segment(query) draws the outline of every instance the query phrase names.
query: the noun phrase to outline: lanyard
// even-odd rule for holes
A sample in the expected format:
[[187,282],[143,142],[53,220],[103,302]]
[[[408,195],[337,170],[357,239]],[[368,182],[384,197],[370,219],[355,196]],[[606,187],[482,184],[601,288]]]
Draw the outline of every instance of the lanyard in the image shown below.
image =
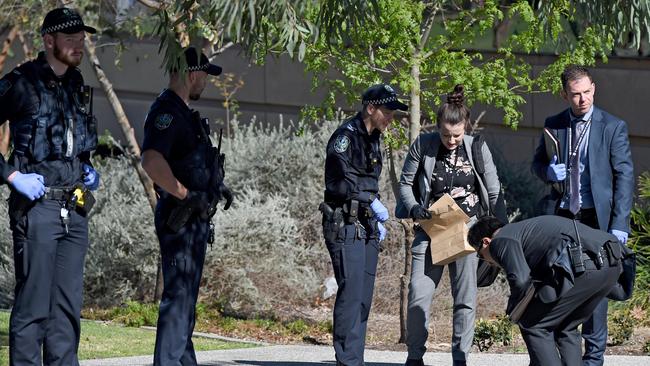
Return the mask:
[[[568,141],[569,149],[569,156],[568,169],[571,170],[574,159],[578,153],[582,142],[587,132],[589,129],[592,118],[590,115],[590,118],[586,121],[583,129],[578,137],[578,140],[574,148],[572,145],[572,141],[573,131],[570,131],[568,135],[569,135]],[[576,130],[577,128],[577,122],[576,123]]]

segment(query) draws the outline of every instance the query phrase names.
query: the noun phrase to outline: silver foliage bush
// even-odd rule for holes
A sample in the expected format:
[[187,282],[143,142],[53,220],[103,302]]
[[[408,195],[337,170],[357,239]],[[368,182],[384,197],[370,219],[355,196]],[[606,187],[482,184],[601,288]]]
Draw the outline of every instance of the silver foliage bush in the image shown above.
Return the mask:
[[97,202],[90,215],[89,226],[90,249],[87,254],[85,272],[85,304],[116,305],[130,299],[139,300],[150,299],[154,291],[158,257],[158,246],[153,223],[153,215],[140,181],[125,157],[118,159],[97,159],[95,163],[97,170],[101,172],[102,185],[95,195]]
[[8,208],[6,199],[9,195],[9,190],[6,185],[0,188],[0,197],[4,197],[0,201],[0,308],[6,308],[10,307],[13,301],[13,291],[15,283],[13,260],[13,252],[12,235],[9,226]]
[[[325,146],[334,129],[340,124],[340,119],[296,134],[297,126],[282,124],[272,126],[254,121],[234,126],[232,139],[224,139],[222,148],[226,155],[226,182],[235,194],[234,205],[227,211],[223,211],[221,203],[214,221],[216,228],[216,242],[208,250],[200,296],[204,302],[216,302],[229,311],[242,315],[269,313],[279,308],[311,303],[319,295],[322,281],[332,274],[329,256],[323,242],[318,205],[323,199]],[[102,175],[102,183],[96,194],[97,202],[89,220],[90,245],[85,268],[85,303],[106,306],[116,305],[129,300],[150,301],[155,285],[158,256],[158,245],[153,226],[153,215],[137,176],[125,158],[119,159],[96,159],[95,165]],[[397,308],[396,302],[403,262],[403,233],[399,224],[392,218],[387,226],[390,230],[378,268],[375,302],[379,309],[390,311]],[[0,306],[10,304],[13,290],[13,266],[11,236],[6,218],[4,214],[0,224]],[[382,200],[392,213],[395,205],[388,178],[388,161],[386,157],[382,177]],[[397,156],[397,174],[401,168],[402,151]],[[6,202],[1,200],[0,208],[6,212]],[[3,197],[8,197],[8,190],[3,186]]]

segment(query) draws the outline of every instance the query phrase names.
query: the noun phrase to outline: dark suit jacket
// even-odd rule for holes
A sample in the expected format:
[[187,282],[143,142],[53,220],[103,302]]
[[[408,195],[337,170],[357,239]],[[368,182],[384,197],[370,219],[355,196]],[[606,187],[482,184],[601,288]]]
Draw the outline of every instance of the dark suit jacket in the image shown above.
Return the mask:
[[[600,229],[606,231],[614,229],[630,233],[629,222],[634,193],[634,175],[626,122],[594,106],[588,144],[588,157],[590,173],[591,188]],[[545,127],[550,129],[559,140],[561,148],[561,161],[566,162],[567,158],[566,144],[567,134],[570,130],[570,115],[568,109],[559,114],[546,118]],[[543,181],[550,184],[546,175],[549,160],[542,136],[535,153],[532,165],[533,172]],[[551,188],[552,209],[546,210],[545,214],[553,214],[552,210],[558,206],[562,194]]]
[[[506,312],[510,314],[515,305],[520,301],[531,284],[535,285],[535,295],[541,302],[548,303],[555,301],[573,287],[574,277],[567,248],[570,242],[577,242],[576,230],[571,219],[558,216],[547,215],[533,218],[506,225],[497,232],[492,239],[489,249],[491,255],[504,271],[510,286],[511,293]],[[577,223],[578,230],[584,251],[593,259],[606,242],[615,243],[614,249],[620,248],[616,237],[600,230],[593,229],[581,223]],[[620,258],[622,254],[618,253],[616,257]]]

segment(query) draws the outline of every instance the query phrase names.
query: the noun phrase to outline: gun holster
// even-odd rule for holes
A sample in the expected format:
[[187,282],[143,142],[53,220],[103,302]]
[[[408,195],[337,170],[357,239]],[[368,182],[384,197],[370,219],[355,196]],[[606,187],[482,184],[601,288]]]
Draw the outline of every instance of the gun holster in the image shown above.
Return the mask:
[[166,225],[173,233],[177,233],[186,223],[192,215],[194,210],[190,206],[180,204],[173,208],[170,213],[166,221]]
[[21,219],[30,209],[34,206],[35,202],[30,200],[26,197],[16,191],[12,190],[9,196],[8,202],[9,210],[9,216],[12,223],[14,223]]
[[322,202],[319,206],[319,210],[322,212],[323,216],[322,222],[323,226],[323,233],[324,237],[327,242],[332,242],[336,240],[339,232],[341,228],[345,225],[343,217],[343,213],[341,208],[333,208],[328,204],[326,202]]

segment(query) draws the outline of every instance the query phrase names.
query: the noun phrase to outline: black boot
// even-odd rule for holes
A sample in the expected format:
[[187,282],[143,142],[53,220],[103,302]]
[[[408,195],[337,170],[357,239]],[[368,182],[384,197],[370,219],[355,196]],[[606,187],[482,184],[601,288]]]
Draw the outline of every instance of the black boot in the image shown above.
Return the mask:
[[425,366],[425,365],[422,359],[407,359],[405,365],[406,366]]

